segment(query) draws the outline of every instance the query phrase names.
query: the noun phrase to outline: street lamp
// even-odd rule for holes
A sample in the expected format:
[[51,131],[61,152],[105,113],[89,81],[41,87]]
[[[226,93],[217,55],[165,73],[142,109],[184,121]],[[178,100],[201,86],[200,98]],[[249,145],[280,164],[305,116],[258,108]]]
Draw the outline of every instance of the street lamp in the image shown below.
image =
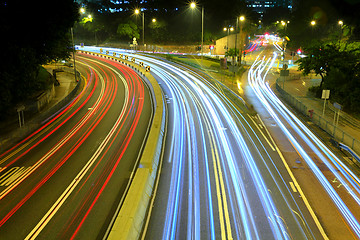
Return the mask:
[[157,21],[154,17],[152,20],[153,24],[154,23]]
[[[202,27],[201,42],[201,61],[203,58],[203,43],[204,27],[204,8],[202,5],[202,16],[201,14],[202,18],[201,16]],[[193,9],[197,8],[196,7],[196,3],[195,2],[191,2],[190,4],[190,8]]]
[[[245,21],[245,17],[244,16],[240,16],[239,18],[240,22],[240,47],[239,51],[240,59],[240,64],[241,66],[242,57],[243,41],[242,35],[243,27],[243,22]],[[236,56],[236,52],[235,50],[235,54]]]
[[313,26],[317,25],[316,24],[316,21],[314,20],[313,20],[309,23]]
[[229,32],[232,31],[230,32],[234,31],[234,28],[231,26],[227,26],[229,27],[224,27],[223,30],[224,31],[226,32],[227,30],[227,43],[226,48],[228,51],[229,39]]
[[[143,46],[145,46],[144,39],[145,33],[144,35],[145,23],[144,16],[144,12],[142,12],[142,33],[143,31],[142,36],[142,40]],[[135,9],[134,13],[137,15],[140,14],[140,10],[139,9]]]

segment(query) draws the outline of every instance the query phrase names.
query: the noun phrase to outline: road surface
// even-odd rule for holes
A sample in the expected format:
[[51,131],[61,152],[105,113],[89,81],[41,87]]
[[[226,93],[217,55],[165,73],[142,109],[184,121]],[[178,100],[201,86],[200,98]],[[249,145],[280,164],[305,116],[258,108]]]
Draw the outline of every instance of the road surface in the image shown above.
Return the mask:
[[117,206],[123,195],[138,159],[152,119],[152,105],[148,88],[132,69],[109,60],[78,54],[77,59],[77,68],[84,77],[84,89],[70,104],[45,121],[43,127],[0,156],[0,239],[94,239],[101,238],[107,228]]

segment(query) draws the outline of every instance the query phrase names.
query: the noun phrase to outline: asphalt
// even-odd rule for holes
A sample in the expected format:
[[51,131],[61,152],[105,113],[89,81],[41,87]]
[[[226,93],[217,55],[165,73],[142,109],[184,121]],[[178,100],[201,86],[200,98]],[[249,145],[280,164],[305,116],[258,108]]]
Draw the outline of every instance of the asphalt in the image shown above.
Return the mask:
[[[129,68],[120,67],[117,63],[97,58],[79,55],[77,69],[85,76],[86,84],[84,89],[67,109],[62,113],[49,120],[49,125],[38,133],[1,157],[1,163],[0,181],[8,180],[9,184],[0,186],[0,207],[0,239],[24,239],[33,230],[38,239],[68,239],[72,237],[79,239],[99,239],[105,232],[117,206],[124,193],[137,160],[151,120],[152,112],[149,90]],[[14,171],[22,167],[25,169],[22,175],[10,175],[9,170]],[[9,189],[13,184],[13,189],[9,192],[4,192]],[[34,172],[25,177],[32,169]]]

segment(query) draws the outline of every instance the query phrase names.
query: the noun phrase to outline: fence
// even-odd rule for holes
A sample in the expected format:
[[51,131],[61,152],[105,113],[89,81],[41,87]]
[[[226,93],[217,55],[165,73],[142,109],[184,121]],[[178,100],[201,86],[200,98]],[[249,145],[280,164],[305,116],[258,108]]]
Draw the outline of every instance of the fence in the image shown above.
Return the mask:
[[292,106],[298,111],[306,116],[315,124],[325,131],[330,135],[337,141],[343,143],[352,148],[358,155],[360,152],[360,141],[351,136],[350,134],[344,131],[338,126],[327,120],[323,117],[315,112],[309,112],[307,107],[300,101],[288,93],[279,85],[277,79],[276,84],[276,88],[281,95],[288,104]]

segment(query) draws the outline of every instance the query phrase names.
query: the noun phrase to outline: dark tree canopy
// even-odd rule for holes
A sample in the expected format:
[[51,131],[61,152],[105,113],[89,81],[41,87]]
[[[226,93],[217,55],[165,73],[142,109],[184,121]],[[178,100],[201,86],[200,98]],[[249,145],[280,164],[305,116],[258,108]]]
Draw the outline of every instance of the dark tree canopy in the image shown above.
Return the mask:
[[78,17],[78,8],[73,0],[54,0],[50,1],[40,0],[33,1],[17,0],[0,0],[0,9],[1,53],[2,64],[0,66],[0,112],[4,112],[9,106],[23,100],[32,93],[30,92],[39,90],[39,85],[35,80],[39,72],[39,66],[52,60],[57,59],[67,58],[71,50],[70,37],[70,29]]

